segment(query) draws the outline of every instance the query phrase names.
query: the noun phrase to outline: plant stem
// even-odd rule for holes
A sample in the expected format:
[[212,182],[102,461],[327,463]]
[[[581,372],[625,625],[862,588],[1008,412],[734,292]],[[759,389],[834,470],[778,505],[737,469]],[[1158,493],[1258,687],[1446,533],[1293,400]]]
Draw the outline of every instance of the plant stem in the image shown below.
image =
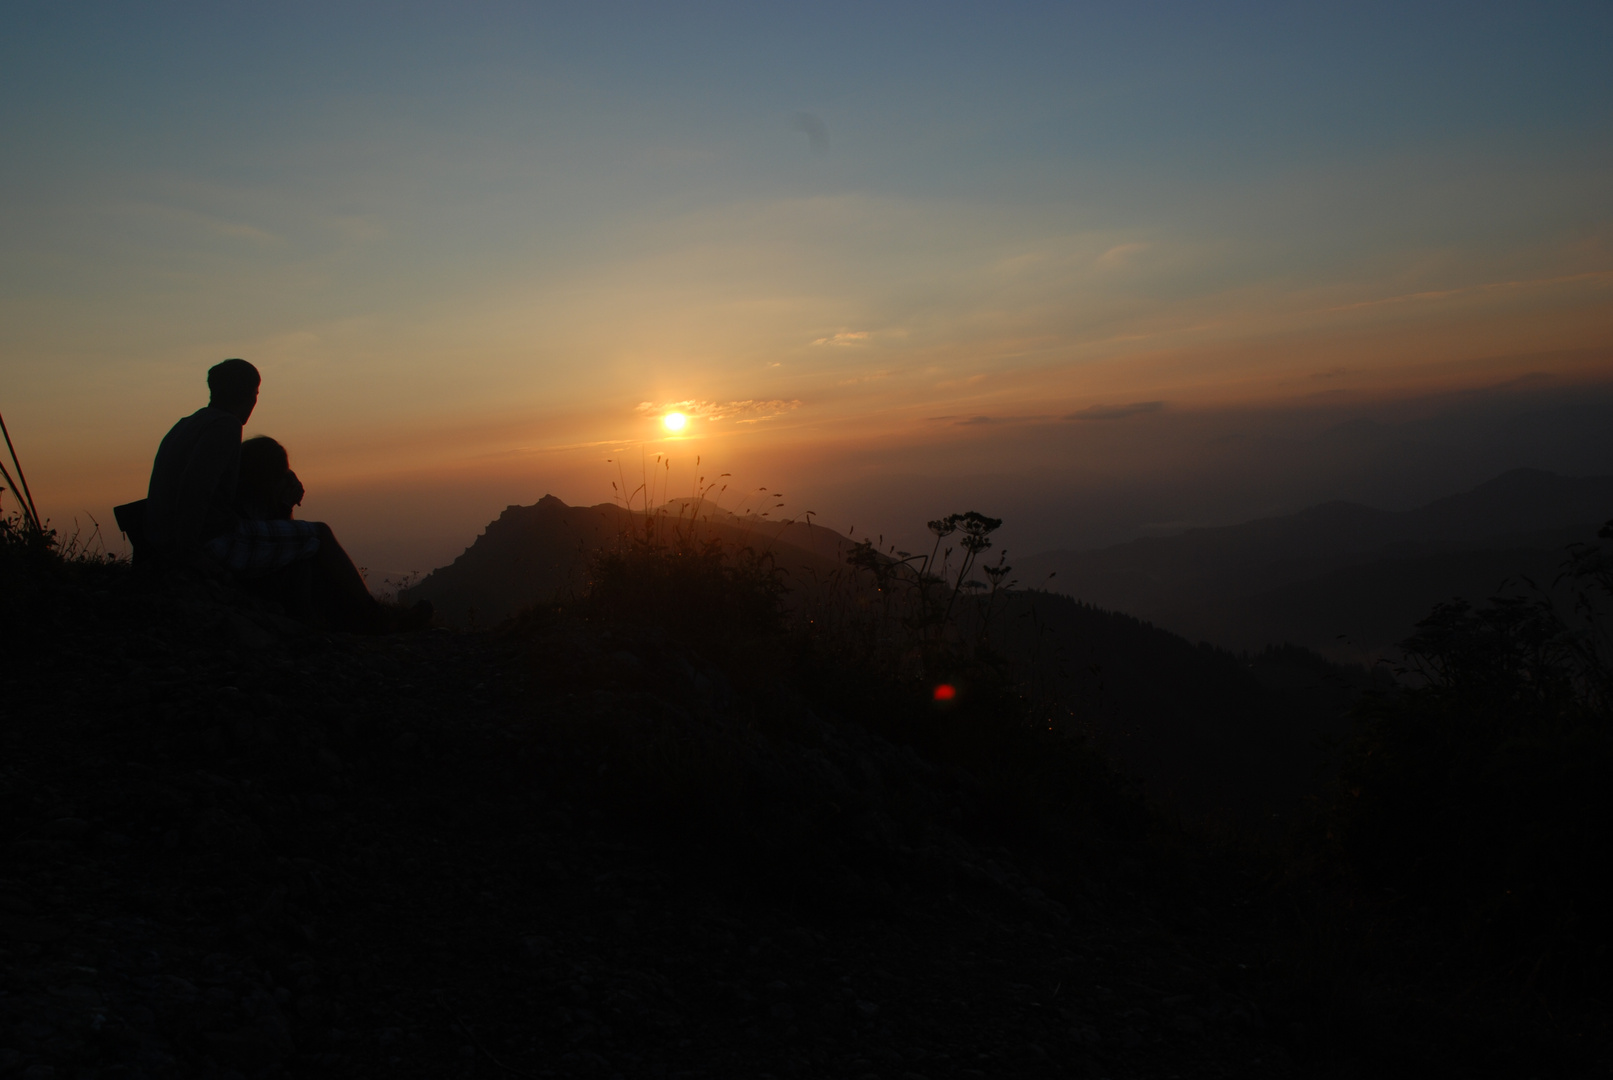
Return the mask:
[[3,415],[0,415],[0,433],[4,434],[5,441],[18,477],[21,482],[21,491],[26,500],[26,516],[30,519],[34,531],[43,532],[42,525],[23,470],[18,459],[10,436],[3,419]]

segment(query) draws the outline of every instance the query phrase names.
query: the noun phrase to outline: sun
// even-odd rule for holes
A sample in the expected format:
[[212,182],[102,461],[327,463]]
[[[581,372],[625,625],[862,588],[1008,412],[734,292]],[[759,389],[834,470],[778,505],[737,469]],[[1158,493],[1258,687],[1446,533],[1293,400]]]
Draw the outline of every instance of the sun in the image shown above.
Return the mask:
[[663,421],[664,426],[670,431],[681,431],[687,426],[688,419],[684,414],[677,412],[670,412],[664,416]]

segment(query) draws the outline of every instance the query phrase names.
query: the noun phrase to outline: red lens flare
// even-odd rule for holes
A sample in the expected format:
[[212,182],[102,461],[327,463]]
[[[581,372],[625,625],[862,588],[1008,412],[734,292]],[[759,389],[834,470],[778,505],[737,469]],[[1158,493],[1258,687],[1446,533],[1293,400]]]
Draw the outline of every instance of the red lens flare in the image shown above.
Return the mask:
[[949,701],[955,699],[957,691],[954,686],[950,684],[941,684],[936,686],[933,692],[933,699],[936,701]]

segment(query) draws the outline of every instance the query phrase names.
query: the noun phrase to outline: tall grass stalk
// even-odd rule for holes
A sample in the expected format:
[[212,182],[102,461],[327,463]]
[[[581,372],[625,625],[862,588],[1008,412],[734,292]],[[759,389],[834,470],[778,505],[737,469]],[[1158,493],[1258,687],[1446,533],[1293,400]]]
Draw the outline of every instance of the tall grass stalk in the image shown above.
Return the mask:
[[36,533],[43,534],[44,529],[7,427],[2,414],[0,416],[0,433],[3,433],[12,464],[20,481],[20,490],[18,485],[0,462],[0,476],[3,476],[8,486],[17,494],[20,509],[28,526]]

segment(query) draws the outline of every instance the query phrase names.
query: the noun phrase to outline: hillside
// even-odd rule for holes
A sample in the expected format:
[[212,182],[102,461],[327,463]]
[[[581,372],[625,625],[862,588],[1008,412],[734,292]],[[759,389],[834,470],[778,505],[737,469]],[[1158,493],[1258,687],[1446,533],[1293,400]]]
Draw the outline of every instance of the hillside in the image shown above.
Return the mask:
[[[644,526],[644,516],[612,503],[573,508],[550,494],[530,506],[509,506],[448,566],[437,568],[400,595],[408,601],[430,600],[444,625],[492,626],[527,606],[584,591],[593,556],[601,550],[616,547]],[[770,554],[789,579],[803,581],[839,572],[849,541],[830,530],[803,522],[773,522],[755,517],[737,517],[704,503],[683,518],[680,505],[670,504],[655,516],[656,525],[669,530],[688,529],[731,550],[747,546]]]
[[1138,778],[1154,803],[1196,817],[1236,823],[1246,829],[1283,831],[1332,761],[1327,747],[1348,733],[1348,708],[1378,680],[1360,666],[1332,664],[1313,652],[1296,647],[1269,649],[1243,656],[1189,640],[1130,616],[1104,610],[1049,592],[1014,592],[1004,599],[994,641],[1008,654],[1028,658],[1029,676],[1076,716],[1083,729],[1124,773]]
[[1134,541],[1088,552],[1055,551],[1016,559],[1016,576],[1103,608],[1126,612],[1184,634],[1235,649],[1256,649],[1288,641],[1344,661],[1370,660],[1409,633],[1419,614],[1456,595],[1482,600],[1518,574],[1544,574],[1560,561],[1564,545],[1590,539],[1613,505],[1613,477],[1568,477],[1520,468],[1468,491],[1407,512],[1389,512],[1344,502],[1323,504],[1291,515]]
[[[1320,743],[1340,735],[1343,710],[1370,681],[1360,668],[1338,668],[1300,650],[1263,652],[1255,663],[1218,649],[1199,648],[1176,634],[1054,593],[1011,593],[993,623],[1005,652],[1023,659],[1026,673],[1077,715],[1086,732],[1153,796],[1189,813],[1249,821],[1286,820],[1327,762]],[[405,593],[405,599],[429,598],[449,623],[472,624],[537,603],[584,591],[594,553],[621,544],[623,533],[644,520],[613,505],[573,508],[550,495],[531,507],[508,507],[460,557]],[[717,513],[701,520],[700,531],[732,548],[751,543],[772,554],[787,589],[786,603],[847,572],[844,557],[852,542],[829,529],[797,523],[757,524]]]

